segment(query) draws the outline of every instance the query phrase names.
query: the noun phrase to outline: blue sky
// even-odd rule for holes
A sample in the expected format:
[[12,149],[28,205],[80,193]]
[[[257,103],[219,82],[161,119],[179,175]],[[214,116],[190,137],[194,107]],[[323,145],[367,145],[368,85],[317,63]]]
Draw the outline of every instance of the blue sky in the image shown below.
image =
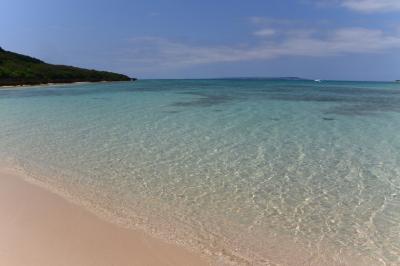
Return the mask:
[[400,0],[213,0],[146,0],[115,0],[111,1],[95,0],[0,0],[0,44],[4,49],[32,55],[49,62],[115,71],[141,78],[194,78],[248,76],[298,76],[317,79],[367,80],[389,80],[400,79]]

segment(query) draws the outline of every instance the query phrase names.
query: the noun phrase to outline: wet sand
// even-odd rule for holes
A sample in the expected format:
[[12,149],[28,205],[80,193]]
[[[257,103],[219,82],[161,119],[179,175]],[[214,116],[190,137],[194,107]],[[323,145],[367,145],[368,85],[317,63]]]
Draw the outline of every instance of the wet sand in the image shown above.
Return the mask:
[[93,265],[99,266],[104,265],[137,265],[156,266],[169,265],[177,266],[182,265],[208,265],[205,259],[181,247],[170,244],[154,238],[139,230],[126,229],[102,220],[90,212],[81,207],[67,201],[59,196],[36,185],[28,183],[21,178],[20,174],[13,170],[0,167],[0,265],[14,266],[19,265],[39,266],[62,265],[82,265],[86,266]]

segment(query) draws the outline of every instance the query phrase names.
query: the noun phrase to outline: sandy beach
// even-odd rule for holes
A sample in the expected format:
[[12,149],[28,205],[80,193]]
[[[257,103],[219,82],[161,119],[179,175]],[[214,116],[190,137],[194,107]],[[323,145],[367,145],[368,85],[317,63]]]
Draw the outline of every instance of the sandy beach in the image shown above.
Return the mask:
[[94,265],[98,266],[105,265],[175,265],[207,265],[206,261],[201,257],[182,248],[151,237],[144,232],[126,229],[102,220],[93,214],[78,206],[69,202],[57,195],[37,186],[24,181],[18,173],[12,169],[2,168],[0,172],[0,265],[16,266],[23,265],[37,266],[56,265]]
[[13,89],[11,90],[21,89],[34,88],[53,87],[72,86],[76,86],[88,84],[106,83],[115,82],[113,83],[124,82],[134,82],[132,81],[96,81],[92,82],[88,81],[83,81],[85,82],[80,82],[60,83],[46,83],[38,84],[30,85],[32,84],[18,85],[0,85],[0,90],[8,90]]

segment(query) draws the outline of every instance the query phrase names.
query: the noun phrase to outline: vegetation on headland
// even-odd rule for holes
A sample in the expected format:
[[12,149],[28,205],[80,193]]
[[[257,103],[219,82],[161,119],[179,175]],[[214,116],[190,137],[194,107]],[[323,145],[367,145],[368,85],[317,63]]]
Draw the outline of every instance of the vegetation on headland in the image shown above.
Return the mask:
[[3,50],[0,46],[0,86],[34,85],[40,84],[55,83],[91,82],[108,81],[126,81],[135,80],[125,75],[104,71],[100,71],[92,70],[69,66],[48,64],[38,59],[28,56]]

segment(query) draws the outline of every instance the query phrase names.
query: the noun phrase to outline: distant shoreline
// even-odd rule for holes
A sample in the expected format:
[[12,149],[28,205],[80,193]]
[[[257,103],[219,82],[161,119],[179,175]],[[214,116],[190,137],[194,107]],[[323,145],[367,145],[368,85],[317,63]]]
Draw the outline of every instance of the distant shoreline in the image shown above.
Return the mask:
[[11,89],[20,89],[34,87],[32,88],[39,87],[60,86],[71,85],[91,84],[101,83],[120,82],[133,82],[137,80],[138,79],[133,79],[130,81],[81,81],[75,82],[51,83],[31,84],[11,85],[0,85],[0,90]]

